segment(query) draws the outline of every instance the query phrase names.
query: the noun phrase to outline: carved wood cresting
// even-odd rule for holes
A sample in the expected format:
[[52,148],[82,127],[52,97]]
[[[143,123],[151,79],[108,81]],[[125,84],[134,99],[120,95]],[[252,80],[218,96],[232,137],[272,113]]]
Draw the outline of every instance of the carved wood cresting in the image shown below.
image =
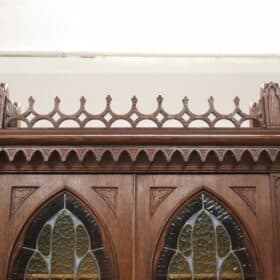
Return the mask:
[[117,217],[117,206],[118,188],[116,187],[95,187],[93,186],[92,188],[106,203],[112,211],[115,217]]
[[11,195],[10,212],[10,216],[14,215],[16,212],[27,198],[31,196],[39,187],[35,186],[13,186],[11,189]]
[[158,208],[163,201],[177,188],[175,187],[151,187],[150,190],[150,215],[152,216]]
[[33,128],[46,127],[39,122],[43,120],[48,123],[48,127],[53,128],[69,127],[66,121],[72,121],[75,125],[70,126],[75,128],[98,127],[113,128],[119,121],[123,121],[127,124],[123,127],[133,128],[140,127],[145,127],[145,121],[150,121],[154,127],[161,128],[170,127],[170,121],[174,121],[171,127],[176,123],[178,128],[182,128],[197,127],[196,122],[201,120],[207,128],[228,127],[229,122],[233,128],[238,128],[245,127],[246,122],[249,121],[256,123],[257,126],[263,126],[264,122],[258,111],[252,110],[250,114],[243,112],[240,108],[240,101],[237,96],[234,100],[234,107],[233,111],[227,114],[219,113],[215,108],[213,96],[209,98],[209,108],[204,114],[196,114],[191,111],[188,104],[189,100],[186,96],[183,100],[183,108],[176,114],[171,114],[165,111],[162,104],[163,100],[162,96],[158,96],[157,101],[157,108],[152,114],[144,114],[139,111],[137,107],[137,98],[134,96],[131,100],[132,104],[130,110],[125,114],[118,114],[113,111],[111,107],[112,98],[107,95],[106,102],[106,106],[103,112],[99,114],[92,114],[86,108],[86,99],[81,97],[80,102],[80,106],[76,113],[68,115],[63,113],[60,108],[60,100],[58,96],[54,100],[54,107],[49,114],[41,114],[35,110],[34,105],[35,101],[33,97],[29,97],[29,105],[25,112],[20,113],[16,103],[11,103],[8,98],[6,85],[2,86],[1,100],[4,100],[1,111],[2,115],[2,128],[8,128],[15,125],[16,123],[20,123],[22,127]]
[[254,213],[256,216],[256,187],[254,186],[232,186],[231,189],[240,197],[244,200],[244,201]]

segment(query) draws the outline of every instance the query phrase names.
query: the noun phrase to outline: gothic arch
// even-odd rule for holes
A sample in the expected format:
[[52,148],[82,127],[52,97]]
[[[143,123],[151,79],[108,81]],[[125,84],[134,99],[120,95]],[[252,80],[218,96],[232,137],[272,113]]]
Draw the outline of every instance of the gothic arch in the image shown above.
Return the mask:
[[[38,263],[45,263],[43,271],[51,277],[54,269],[52,265],[52,258],[59,255],[59,250],[63,250],[61,244],[68,246],[68,250],[72,255],[67,258],[71,260],[72,269],[65,261],[64,267],[55,267],[57,273],[69,273],[65,270],[70,269],[69,274],[73,274],[74,279],[82,279],[82,273],[96,275],[91,279],[101,280],[105,280],[117,279],[117,271],[114,252],[112,243],[104,225],[96,213],[90,210],[81,198],[66,187],[62,190],[48,198],[31,216],[28,223],[22,229],[12,251],[9,264],[9,269],[7,279],[12,280],[26,279],[27,269],[32,270],[29,265],[34,261],[33,270],[37,270]],[[46,234],[49,245],[42,245],[43,236],[42,232]],[[59,228],[66,225],[68,234],[62,234]],[[63,243],[64,236],[67,239]],[[55,235],[58,240],[54,241]],[[63,260],[64,256],[59,257]],[[52,250],[57,250],[57,252],[51,251]]]
[[[248,280],[259,279],[262,274],[256,247],[245,228],[240,218],[230,206],[217,194],[204,186],[201,187],[182,202],[178,206],[167,221],[160,233],[155,247],[152,268],[154,280],[188,279],[201,279],[194,277],[200,274],[206,273],[214,275],[215,279],[223,280],[224,273],[232,273],[234,279]],[[202,245],[200,240],[204,238],[198,234],[204,231],[196,229],[204,226],[208,224],[207,236],[212,225],[212,242],[215,246],[212,252],[212,262],[208,260],[208,264],[204,256],[200,256],[200,265],[195,266],[195,262],[199,262],[199,257],[194,257],[200,251],[193,247]],[[219,255],[218,248],[224,246],[218,245],[222,232],[225,236],[223,245],[227,244],[227,252],[224,247],[224,255]],[[212,268],[199,271],[198,267],[202,267],[203,261]],[[185,278],[177,278],[180,274],[180,268]],[[178,272],[178,276],[173,268],[177,266]],[[186,250],[182,252],[183,242]],[[196,246],[193,242],[196,236]],[[199,219],[203,221],[197,225]],[[172,266],[177,260],[177,264]]]

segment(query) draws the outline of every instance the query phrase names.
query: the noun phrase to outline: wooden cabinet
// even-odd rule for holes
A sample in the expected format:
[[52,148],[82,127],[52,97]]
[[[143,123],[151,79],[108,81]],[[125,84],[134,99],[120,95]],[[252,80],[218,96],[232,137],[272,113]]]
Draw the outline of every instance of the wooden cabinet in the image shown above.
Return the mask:
[[[23,260],[19,260],[23,247],[27,247],[26,240],[32,238],[33,246],[28,244],[33,250],[30,255],[24,256],[31,264],[32,254],[37,251],[43,254],[38,246],[39,234],[51,218],[64,207],[69,208],[78,220],[78,214],[70,209],[82,207],[86,211],[81,215],[88,216],[97,223],[101,236],[101,243],[95,247],[104,247],[104,256],[99,257],[100,279],[133,279],[137,280],[152,279],[182,279],[175,273],[172,278],[170,271],[175,251],[185,251],[179,245],[184,225],[203,208],[213,219],[216,233],[220,225],[228,231],[230,243],[227,255],[234,251],[239,260],[245,278],[238,278],[238,274],[228,274],[234,279],[275,279],[276,261],[274,255],[275,249],[273,232],[272,203],[270,192],[270,176],[257,174],[229,175],[194,175],[190,174],[178,175],[157,174],[127,175],[105,174],[101,175],[70,174],[38,175],[24,175],[4,175],[0,176],[1,196],[1,209],[0,216],[2,223],[0,241],[1,245],[0,256],[1,276],[4,280],[8,272],[10,279],[24,279],[22,273],[29,264]],[[195,258],[195,240],[191,239],[192,245],[190,275],[186,274],[184,279],[207,279],[223,272],[223,266],[215,267],[218,260],[222,261],[225,256],[220,257],[215,250],[217,257],[211,271],[195,268],[195,259],[199,264],[199,258],[211,258],[211,254]],[[52,279],[72,279],[79,272],[71,271],[66,275],[62,270],[61,276],[58,272],[52,275]],[[61,209],[56,205],[61,196],[69,196],[70,200],[76,201],[75,207],[67,206],[62,202]],[[209,205],[196,206],[192,213],[187,213],[185,209],[196,200],[207,200]],[[85,227],[94,240],[98,239],[85,220]],[[38,273],[33,272],[32,277],[27,279],[46,279],[48,274],[35,278]],[[92,248],[93,252],[98,252],[97,248]],[[238,255],[242,250],[247,253]],[[15,272],[16,265],[21,267]],[[210,232],[205,238],[211,238]],[[53,251],[46,255],[55,255]],[[94,278],[76,278],[80,279],[96,279]],[[215,246],[219,243],[216,237]],[[193,235],[196,226],[194,222]],[[169,246],[174,247],[164,251]],[[172,252],[171,256],[165,253]],[[205,243],[203,248],[207,250]]]
[[[0,255],[1,279],[4,279],[8,268],[11,279],[25,279],[22,275],[25,270],[23,266],[28,266],[24,257],[30,261],[30,255],[24,256],[22,260],[18,260],[22,247],[28,247],[25,253],[37,251],[42,255],[44,250],[38,246],[38,236],[45,224],[52,224],[49,220],[65,207],[67,211],[71,211],[74,217],[85,225],[92,243],[98,242],[100,231],[101,239],[91,250],[99,257],[101,247],[105,247],[106,259],[101,255],[99,265],[102,279],[132,279],[134,232],[133,222],[134,202],[133,175],[4,175],[0,177],[1,193],[1,219],[2,223],[0,240],[1,246]],[[55,257],[55,250],[67,250],[58,246],[54,249],[55,237],[48,237],[53,248],[42,258]],[[58,268],[62,272],[52,275],[52,279],[65,279],[65,270]],[[73,279],[75,270],[69,270],[67,279]],[[79,243],[69,239],[68,243],[73,241],[73,246],[78,248]],[[63,202],[62,195],[66,195],[67,202]],[[17,262],[19,267],[16,272],[14,267]],[[55,233],[55,224],[51,231]],[[41,279],[46,279],[47,275],[43,275]],[[83,220],[88,215],[91,219]],[[91,227],[95,221],[97,226]],[[34,267],[34,275],[38,273]],[[28,246],[25,240],[29,239]],[[55,261],[50,259],[50,263]],[[78,237],[73,235],[74,239]],[[64,253],[66,258],[68,254]]]
[[[110,106],[111,99],[107,96],[107,104],[103,113],[94,115],[86,111],[83,97],[79,109],[74,115],[64,115],[59,108],[59,99],[55,99],[55,106],[51,113],[44,115],[37,113],[33,107],[34,100],[30,98],[28,110],[20,114],[16,105],[10,101],[4,87],[0,86],[0,280],[160,280],[280,280],[280,121],[279,88],[277,84],[269,83],[264,86],[260,101],[254,105],[249,116],[239,108],[239,99],[235,99],[235,110],[227,115],[216,112],[213,99],[209,99],[209,110],[203,115],[194,115],[188,108],[188,100],[184,98],[182,111],[174,115],[167,114],[162,107],[162,97],[158,98],[158,109],[152,114],[141,114],[136,107],[137,99],[133,97],[131,110],[125,115],[114,114]],[[232,121],[233,128],[215,128],[216,123],[222,120]],[[178,120],[184,128],[167,128],[163,126],[170,120]],[[147,120],[153,121],[157,128],[138,128],[138,123]],[[113,122],[125,119],[131,128],[113,128]],[[60,128],[61,123],[68,120],[76,121],[78,128]],[[189,124],[198,120],[206,122],[209,128],[191,128]],[[101,121],[106,128],[85,128],[90,121]],[[42,120],[48,120],[53,127],[48,129],[35,127]],[[242,128],[244,121],[251,121],[252,127]],[[28,127],[20,128],[18,122],[22,122]]]

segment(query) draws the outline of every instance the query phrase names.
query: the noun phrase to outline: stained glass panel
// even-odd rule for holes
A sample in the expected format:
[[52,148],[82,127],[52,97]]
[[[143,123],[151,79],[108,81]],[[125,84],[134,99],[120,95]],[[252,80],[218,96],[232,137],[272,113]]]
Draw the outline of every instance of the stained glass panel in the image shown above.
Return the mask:
[[156,280],[221,280],[255,280],[256,276],[255,269],[250,255],[245,245],[245,238],[236,219],[230,215],[228,211],[211,196],[203,192],[181,210],[172,222],[166,234],[164,247],[158,259],[156,270]]
[[40,229],[32,227],[37,227],[35,222],[33,221],[27,233],[37,234],[37,236],[27,236],[23,246],[15,262],[11,279],[16,280],[39,280],[43,279],[54,280],[109,280],[113,279],[110,260],[104,248],[98,224],[92,218],[87,211],[70,194],[64,194],[49,204],[56,206],[56,213],[49,211],[52,215],[47,218],[41,213],[47,214],[48,205],[45,206],[35,219],[41,227]]

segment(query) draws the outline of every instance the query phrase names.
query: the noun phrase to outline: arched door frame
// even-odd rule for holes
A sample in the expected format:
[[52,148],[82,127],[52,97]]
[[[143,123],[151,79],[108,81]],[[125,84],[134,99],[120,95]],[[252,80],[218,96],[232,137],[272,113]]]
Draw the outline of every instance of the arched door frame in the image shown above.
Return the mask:
[[246,224],[241,217],[230,203],[228,202],[216,192],[204,185],[203,185],[185,197],[176,205],[174,209],[167,218],[160,229],[153,250],[151,266],[150,271],[152,271],[152,279],[156,280],[156,267],[159,256],[164,243],[165,236],[170,225],[174,219],[186,205],[190,203],[196,196],[203,192],[207,194],[216,200],[229,212],[231,216],[235,218],[238,223],[243,234],[245,239],[245,243],[250,254],[253,260],[255,266],[257,279],[259,280],[263,279],[263,267],[261,259],[258,253],[258,248],[255,241],[253,240],[252,235],[249,229],[245,226]]
[[22,226],[9,254],[8,262],[7,264],[6,279],[10,279],[10,275],[11,275],[14,264],[19,253],[22,248],[23,243],[25,239],[27,231],[30,225],[34,219],[47,204],[60,196],[65,193],[70,195],[76,200],[90,213],[91,217],[95,220],[99,227],[101,234],[102,239],[102,243],[110,259],[112,266],[112,272],[116,280],[119,279],[119,274],[117,262],[116,251],[114,247],[110,233],[102,219],[98,213],[93,206],[89,206],[90,204],[78,193],[72,189],[67,186],[62,186],[59,190],[52,193],[31,213]]

